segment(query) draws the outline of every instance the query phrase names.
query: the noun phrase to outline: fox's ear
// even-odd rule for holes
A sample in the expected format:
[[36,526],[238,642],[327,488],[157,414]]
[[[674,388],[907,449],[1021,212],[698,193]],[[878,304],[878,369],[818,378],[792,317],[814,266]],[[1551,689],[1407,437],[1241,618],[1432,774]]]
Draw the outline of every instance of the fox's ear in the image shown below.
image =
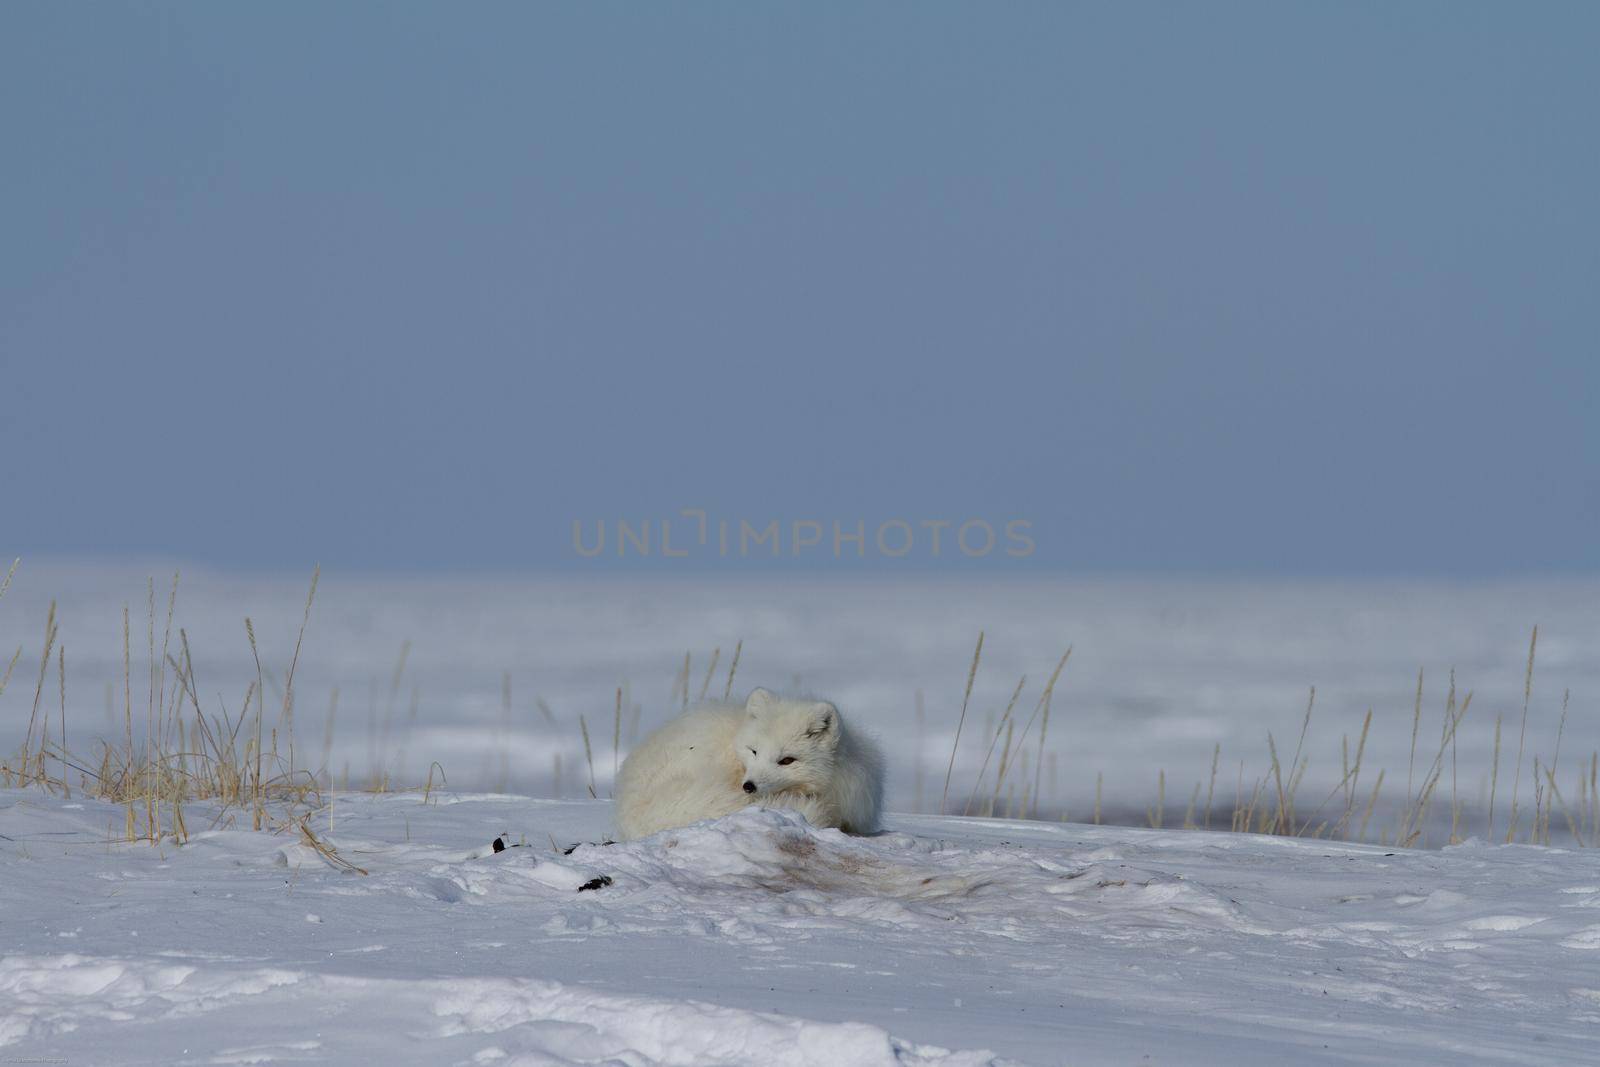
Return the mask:
[[747,700],[746,709],[752,717],[760,715],[776,702],[776,697],[767,689],[758,687],[751,692]]
[[815,738],[824,737],[837,734],[838,711],[831,703],[819,702],[813,706],[811,719],[806,731],[806,736]]

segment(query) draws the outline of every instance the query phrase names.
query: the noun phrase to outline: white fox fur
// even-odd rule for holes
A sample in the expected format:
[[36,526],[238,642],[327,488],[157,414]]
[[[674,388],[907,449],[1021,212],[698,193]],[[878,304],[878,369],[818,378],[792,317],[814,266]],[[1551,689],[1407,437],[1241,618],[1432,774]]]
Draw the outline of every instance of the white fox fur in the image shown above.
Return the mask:
[[872,739],[847,727],[834,704],[819,701],[782,699],[758,687],[743,705],[712,705],[689,711],[651,734],[624,762],[616,781],[615,812],[620,839],[626,840],[734,812],[751,805],[794,809],[818,827],[835,827],[857,835],[878,830],[883,791],[884,759]]

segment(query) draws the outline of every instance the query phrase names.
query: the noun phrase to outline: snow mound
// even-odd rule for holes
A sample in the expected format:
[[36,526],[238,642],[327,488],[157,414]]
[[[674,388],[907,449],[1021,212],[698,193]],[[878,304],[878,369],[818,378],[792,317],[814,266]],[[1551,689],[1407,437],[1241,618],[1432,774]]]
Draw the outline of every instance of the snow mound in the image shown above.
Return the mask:
[[395,1064],[988,1064],[1002,1062],[1123,1064],[1593,1062],[1600,1018],[1600,890],[1592,851],[1492,845],[1414,853],[1323,840],[895,815],[889,832],[862,839],[812,827],[791,812],[753,810],[622,844],[559,846],[603,837],[610,805],[489,797],[426,805],[419,796],[342,794],[313,820],[319,839],[370,875],[337,868],[284,832],[243,832],[237,813],[191,807],[191,825],[216,825],[182,845],[119,842],[123,810],[91,800],[0,789],[0,1058],[148,1064],[376,1063]]
[[[445,982],[312,975],[273,969],[211,969],[64,955],[52,957],[9,957],[0,961],[0,1047],[71,1033],[87,1022],[145,1023],[190,1019],[198,1033],[212,1023],[219,1032],[230,1030],[227,1015],[266,1009],[287,1018],[314,1017],[329,1004],[338,1004],[343,1026],[363,1034],[402,1034],[411,1042],[446,1050],[460,1039],[478,1039],[472,1062],[527,1065],[619,1063],[633,1065],[763,1064],[778,1067],[913,1065],[917,1067],[1002,1067],[1007,1063],[986,1052],[958,1052],[900,1041],[878,1027],[862,1023],[824,1023],[687,1001],[607,995],[550,981],[470,978]],[[325,1049],[322,1040],[223,1048],[209,1062],[267,1062]]]
[[547,982],[474,980],[455,984],[434,1002],[433,1011],[447,1020],[440,1035],[462,1032],[504,1034],[512,1062],[545,1063],[550,1055],[582,1063],[614,1061],[670,1065],[757,1064],[787,1067],[905,1064],[950,1067],[998,1067],[1006,1062],[986,1052],[957,1052],[900,1041],[877,1027],[861,1023],[828,1024],[689,1001],[604,996]]
[[835,829],[815,829],[795,812],[753,808],[737,814],[659,833],[640,842],[606,846],[585,846],[573,852],[574,858],[620,871],[639,884],[675,886],[688,892],[758,890],[768,893],[809,890],[838,895],[866,895],[913,900],[965,895],[987,884],[988,872],[962,874],[915,861],[905,853],[906,835],[884,835],[879,838],[852,838]]

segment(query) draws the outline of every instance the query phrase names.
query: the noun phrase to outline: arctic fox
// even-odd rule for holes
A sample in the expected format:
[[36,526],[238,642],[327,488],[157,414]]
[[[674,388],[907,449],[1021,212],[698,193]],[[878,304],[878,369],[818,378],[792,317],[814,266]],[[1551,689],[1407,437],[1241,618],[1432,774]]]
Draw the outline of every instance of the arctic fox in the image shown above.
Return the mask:
[[619,773],[615,793],[616,824],[622,839],[633,839],[703,819],[727,815],[751,805],[794,809],[818,827],[836,827],[854,835],[877,831],[883,791],[883,757],[873,740],[847,727],[834,704],[816,701],[783,699],[757,687],[744,705],[713,705],[690,711],[652,733],[625,761]]

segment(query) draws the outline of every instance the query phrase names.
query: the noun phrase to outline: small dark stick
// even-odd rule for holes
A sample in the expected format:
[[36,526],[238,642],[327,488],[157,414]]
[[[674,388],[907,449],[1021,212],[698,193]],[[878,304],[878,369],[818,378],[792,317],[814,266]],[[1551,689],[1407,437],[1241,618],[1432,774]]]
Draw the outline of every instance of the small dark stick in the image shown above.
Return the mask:
[[[570,855],[577,849],[583,846],[586,843],[580,842],[571,845],[561,850],[564,855]],[[598,847],[607,847],[616,843],[614,840],[606,839],[598,843]]]

